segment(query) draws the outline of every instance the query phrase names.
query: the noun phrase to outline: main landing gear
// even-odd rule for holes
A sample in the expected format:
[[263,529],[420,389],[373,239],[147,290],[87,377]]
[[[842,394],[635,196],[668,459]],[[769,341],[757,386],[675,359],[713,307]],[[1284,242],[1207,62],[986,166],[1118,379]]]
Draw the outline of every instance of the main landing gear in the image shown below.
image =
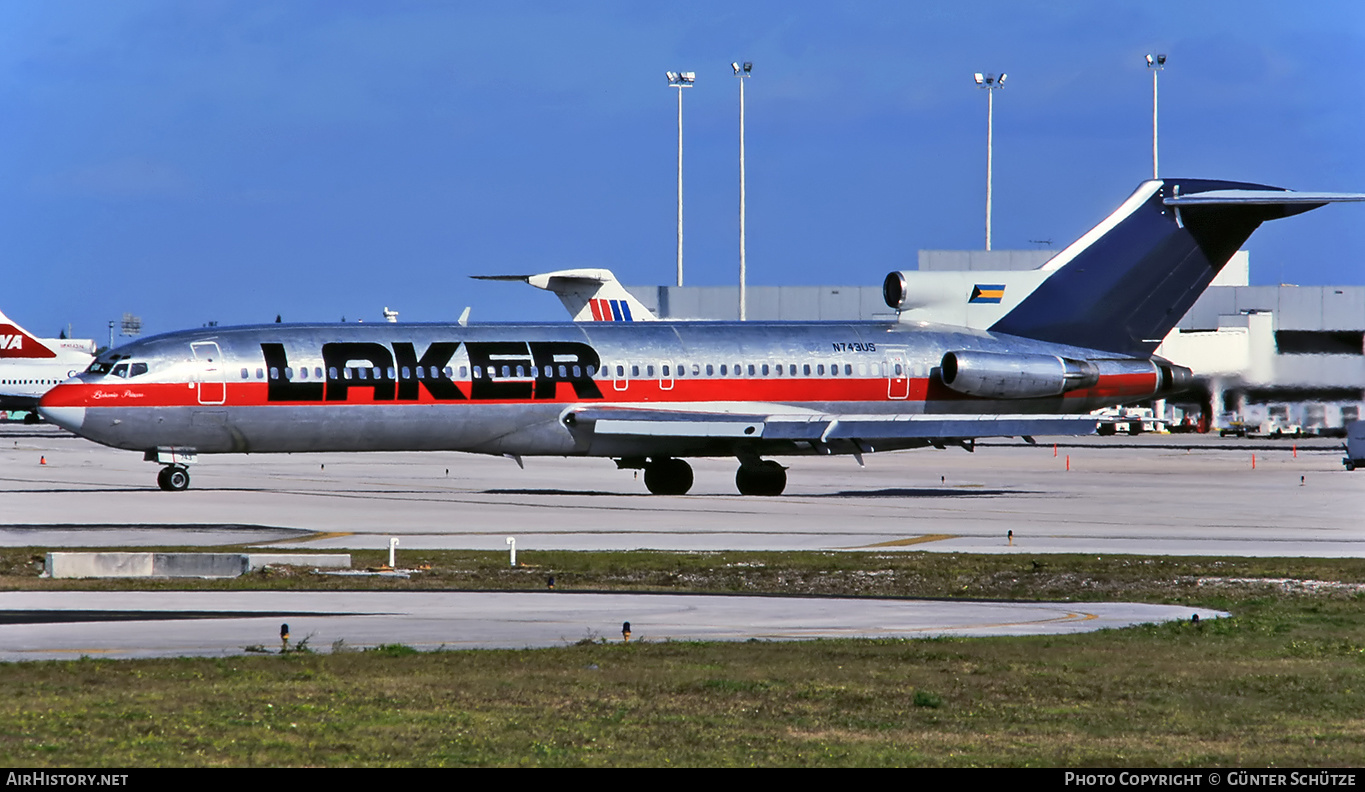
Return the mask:
[[651,459],[644,464],[644,474],[645,484],[650,493],[658,495],[682,495],[687,493],[695,480],[691,466],[683,460],[674,458],[663,458],[661,459]]
[[785,468],[774,460],[758,460],[750,463],[742,463],[736,474],[736,485],[741,495],[768,496],[778,496],[784,491],[787,479]]
[[[617,460],[618,467],[643,469],[645,485],[649,492],[656,495],[682,495],[687,493],[693,485],[694,475],[691,466],[684,460],[667,457],[643,459],[638,457]],[[735,477],[736,486],[740,494],[752,496],[776,496],[782,494],[787,483],[786,468],[774,461],[755,458],[743,459]]]
[[170,465],[165,467],[158,473],[157,480],[159,487],[165,491],[182,491],[188,488],[190,480],[187,468],[177,465]]

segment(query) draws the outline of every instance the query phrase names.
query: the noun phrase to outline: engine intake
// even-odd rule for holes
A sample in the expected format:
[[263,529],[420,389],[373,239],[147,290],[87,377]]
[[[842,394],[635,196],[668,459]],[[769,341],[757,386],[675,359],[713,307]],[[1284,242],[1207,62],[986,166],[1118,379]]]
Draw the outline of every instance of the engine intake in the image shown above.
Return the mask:
[[1023,399],[1055,396],[1074,389],[1091,387],[1099,381],[1099,370],[1092,362],[1049,355],[1025,354],[1014,355],[966,350],[946,353],[941,362],[941,376],[945,385],[960,393],[977,397],[1003,399]]
[[908,285],[904,273],[894,270],[885,277],[883,285],[883,294],[885,303],[890,307],[898,310],[904,307],[904,300],[908,293]]

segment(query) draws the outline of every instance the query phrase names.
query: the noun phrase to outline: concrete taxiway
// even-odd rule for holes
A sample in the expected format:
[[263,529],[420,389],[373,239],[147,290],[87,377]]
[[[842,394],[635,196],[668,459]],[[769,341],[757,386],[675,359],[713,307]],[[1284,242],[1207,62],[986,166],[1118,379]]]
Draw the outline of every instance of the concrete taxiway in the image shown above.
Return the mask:
[[632,471],[617,471],[609,460],[527,458],[523,470],[512,460],[451,453],[312,454],[202,457],[187,492],[165,493],[154,486],[155,467],[135,453],[104,448],[48,426],[0,427],[0,543],[12,546],[80,547],[259,543],[321,549],[383,548],[396,536],[402,549],[447,548],[506,550],[506,537],[515,536],[521,553],[542,549],[798,550],[905,549],[942,552],[1151,554],[1365,557],[1365,473],[1343,470],[1339,440],[1259,441],[1193,436],[1070,439],[1061,444],[982,443],[973,454],[953,449],[868,455],[863,469],[850,458],[789,458],[787,494],[776,498],[741,497],[734,492],[734,460],[697,460],[694,491],[683,497],[650,497]]
[[278,651],[280,624],[289,624],[292,646],[307,638],[309,648],[327,652],[338,640],[351,647],[398,643],[422,649],[516,648],[561,646],[585,639],[620,641],[622,622],[630,621],[633,640],[761,640],[1059,634],[1199,617],[1205,619],[1227,616],[1222,612],[1178,606],[1120,603],[1012,603],[637,594],[430,592],[112,592],[0,592],[0,613],[11,623],[0,624],[0,660],[75,659],[83,655],[107,657],[220,656],[244,653],[249,647]]
[[[740,497],[733,489],[733,460],[697,460],[694,492],[684,497],[651,497],[631,471],[618,471],[609,460],[526,459],[524,470],[511,460],[449,453],[328,454],[203,457],[188,492],[164,493],[155,487],[156,468],[133,453],[103,448],[50,427],[0,426],[0,544],[39,548],[249,545],[325,549],[385,548],[397,536],[401,553],[426,547],[507,550],[506,537],[514,536],[523,561],[540,549],[849,550],[966,552],[1330,556],[1365,556],[1365,474],[1344,471],[1336,441],[1278,442],[1184,438],[1089,439],[1062,444],[982,443],[973,454],[957,449],[869,455],[864,469],[848,458],[791,458],[787,493],[777,498]],[[0,592],[0,659],[236,654],[249,646],[278,647],[279,624],[289,622],[294,639],[324,650],[338,639],[352,645],[402,643],[423,648],[558,646],[592,636],[618,637],[622,621],[631,621],[636,638],[656,640],[1043,634],[1219,614],[1186,608],[1116,603],[990,603],[570,593],[101,592]]]

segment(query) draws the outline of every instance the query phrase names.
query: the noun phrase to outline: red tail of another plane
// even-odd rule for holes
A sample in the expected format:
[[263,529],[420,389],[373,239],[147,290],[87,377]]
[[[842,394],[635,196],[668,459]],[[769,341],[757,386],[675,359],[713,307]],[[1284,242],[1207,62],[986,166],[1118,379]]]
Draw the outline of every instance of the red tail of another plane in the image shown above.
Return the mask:
[[0,312],[0,359],[41,359],[56,358],[56,353]]

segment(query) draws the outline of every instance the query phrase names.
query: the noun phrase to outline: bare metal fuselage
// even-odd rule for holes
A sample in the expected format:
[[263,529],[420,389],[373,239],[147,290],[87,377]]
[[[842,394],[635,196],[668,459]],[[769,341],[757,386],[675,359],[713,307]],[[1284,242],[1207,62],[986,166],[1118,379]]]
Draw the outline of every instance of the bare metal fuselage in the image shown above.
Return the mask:
[[[852,453],[939,444],[946,438],[1043,433],[1027,416],[1082,414],[1113,403],[1149,398],[1162,388],[1159,366],[1152,361],[977,331],[886,323],[659,323],[642,324],[450,325],[272,325],[188,331],[147,338],[105,354],[90,371],[54,389],[42,403],[47,418],[101,444],[135,450],[174,448],[206,453],[445,450],[494,454],[659,457]],[[1099,378],[1088,386],[1041,397],[992,399],[961,393],[946,386],[938,368],[945,353],[965,350],[1086,360],[1095,366]],[[119,364],[146,364],[137,376],[115,373]]]

